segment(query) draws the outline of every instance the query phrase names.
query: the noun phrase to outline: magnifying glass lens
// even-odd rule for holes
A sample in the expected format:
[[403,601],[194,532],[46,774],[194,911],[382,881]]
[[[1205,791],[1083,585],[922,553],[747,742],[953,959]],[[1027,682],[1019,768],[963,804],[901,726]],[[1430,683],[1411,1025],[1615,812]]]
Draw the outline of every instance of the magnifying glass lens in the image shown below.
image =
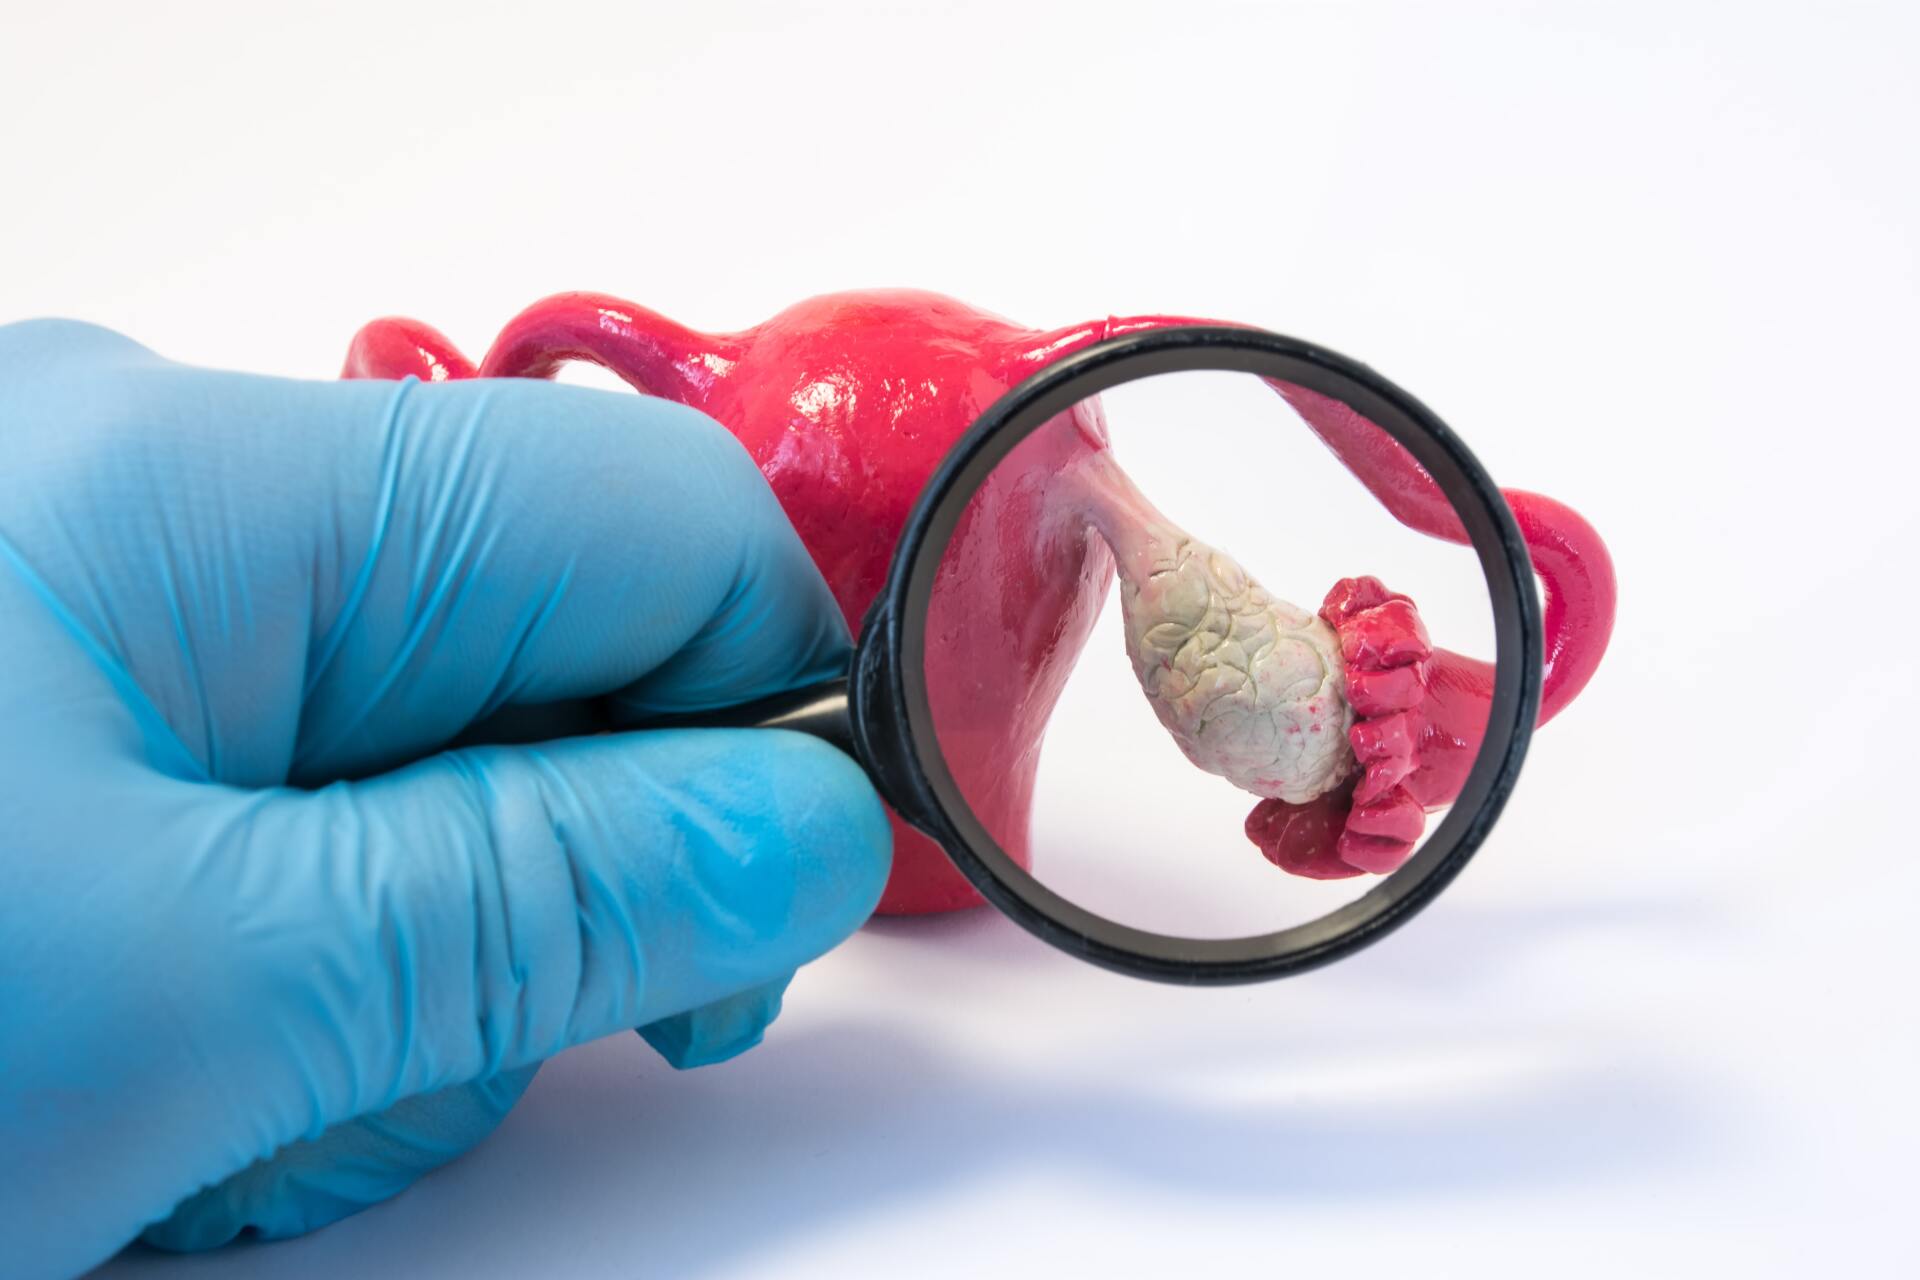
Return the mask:
[[1485,729],[1493,684],[1494,612],[1481,562],[1466,545],[1465,523],[1404,448],[1342,399],[1250,373],[1200,370],[1143,376],[1058,410],[978,478],[944,546],[926,603],[923,677],[937,752],[994,875],[1028,893],[1035,887],[1105,921],[1175,939],[1234,939],[1292,929],[1345,909],[1416,859],[1471,772]]

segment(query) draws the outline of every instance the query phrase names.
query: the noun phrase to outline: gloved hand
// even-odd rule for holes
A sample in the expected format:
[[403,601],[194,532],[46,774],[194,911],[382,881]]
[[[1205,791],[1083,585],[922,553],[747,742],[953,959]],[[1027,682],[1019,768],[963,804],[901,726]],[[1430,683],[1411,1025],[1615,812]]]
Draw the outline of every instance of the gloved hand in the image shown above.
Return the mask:
[[209,1248],[248,1228],[268,1237],[304,1232],[389,1196],[487,1135],[553,1052],[630,1027],[679,1066],[720,1060],[757,1042],[792,971],[856,929],[875,904],[888,871],[888,822],[854,762],[818,741],[775,731],[584,732],[658,713],[733,704],[831,675],[845,663],[849,641],[828,591],[743,448],[702,414],[658,400],[521,381],[307,383],[186,369],[93,326],[38,321],[0,329],[0,1239],[9,1277],[69,1274],[106,1257],[137,1233],[166,1248]]

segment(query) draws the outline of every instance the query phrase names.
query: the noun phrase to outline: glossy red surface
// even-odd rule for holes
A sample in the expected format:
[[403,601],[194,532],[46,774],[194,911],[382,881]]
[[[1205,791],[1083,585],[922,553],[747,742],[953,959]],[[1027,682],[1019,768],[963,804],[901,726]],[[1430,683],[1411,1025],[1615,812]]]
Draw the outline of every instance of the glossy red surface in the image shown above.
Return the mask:
[[381,378],[398,379],[411,375],[426,381],[442,381],[476,376],[476,368],[441,332],[409,319],[395,317],[372,321],[354,336],[342,373],[342,378]]
[[[1503,489],[1542,585],[1545,662],[1540,724],[1548,722],[1574,699],[1595,673],[1611,637],[1618,587],[1611,558],[1597,532],[1577,512],[1551,498],[1521,490]],[[1469,540],[1453,508],[1424,469],[1399,444],[1343,403],[1291,386],[1274,384],[1310,427],[1397,520],[1426,535],[1465,545]],[[1458,655],[1447,655],[1452,662],[1486,666]]]
[[[390,318],[369,323],[353,340],[343,377],[550,376],[568,360],[604,365],[640,391],[699,407],[731,429],[752,453],[855,628],[880,588],[905,517],[942,456],[985,408],[1021,379],[1063,355],[1116,333],[1193,321],[1167,316],[1118,317],[1040,333],[939,295],[902,289],[834,294],[802,302],[752,329],[712,334],[691,330],[632,302],[596,293],[565,293],[536,303],[508,323],[476,370],[439,333],[414,321]],[[1112,573],[1112,560],[1098,540],[1064,533],[1047,520],[1044,479],[1104,442],[1097,423],[1060,417],[1029,439],[975,499],[949,548],[932,604],[929,678],[944,749],[963,790],[1011,855],[1026,865],[1028,813],[1045,724],[1096,618]],[[1548,595],[1549,716],[1579,691],[1603,652],[1612,616],[1612,569],[1591,528],[1559,503],[1512,493]],[[1465,540],[1432,480],[1376,427],[1300,401],[1296,389],[1279,388],[1344,462],[1401,521],[1432,536]],[[1254,827],[1291,829],[1289,870],[1356,872],[1341,856],[1406,815],[1374,815],[1344,795],[1293,814],[1259,807],[1248,831],[1274,857]],[[895,819],[896,859],[881,911],[913,914],[971,905],[979,900],[934,844]],[[1451,725],[1484,724],[1486,686],[1470,661],[1435,651],[1425,700],[1452,709],[1434,722]],[[1423,801],[1445,790],[1437,741]]]

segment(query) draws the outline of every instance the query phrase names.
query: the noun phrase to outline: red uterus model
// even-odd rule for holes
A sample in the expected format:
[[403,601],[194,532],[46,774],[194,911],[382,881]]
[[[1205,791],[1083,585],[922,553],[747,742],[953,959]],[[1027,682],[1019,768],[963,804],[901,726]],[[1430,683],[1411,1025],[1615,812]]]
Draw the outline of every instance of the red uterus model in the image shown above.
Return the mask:
[[[1029,436],[975,497],[949,547],[930,606],[928,680],[945,756],[970,803],[1012,858],[1029,866],[1028,822],[1044,727],[1095,622],[1118,564],[1130,655],[1156,712],[1194,762],[1260,796],[1246,830],[1268,859],[1293,874],[1331,878],[1391,871],[1413,850],[1427,814],[1457,796],[1484,731],[1491,691],[1491,665],[1431,645],[1413,603],[1370,577],[1341,580],[1315,616],[1273,600],[1220,556],[1198,558],[1112,463],[1098,415],[1080,408]],[[564,293],[536,303],[510,321],[477,367],[436,330],[409,319],[376,319],[353,338],[345,378],[548,377],[569,360],[599,363],[642,392],[696,407],[723,423],[749,449],[855,629],[883,584],[900,530],[935,467],[972,422],[1008,389],[1052,361],[1108,337],[1145,328],[1207,322],[1172,316],[1119,317],[1037,332],[934,293],[888,290],[843,293],[807,300],[746,331],[698,333],[631,302],[595,293]],[[1614,569],[1598,534],[1572,509],[1538,494],[1506,490],[1545,593],[1544,723],[1568,704],[1592,677],[1609,641],[1615,605]],[[1270,680],[1255,670],[1241,693],[1263,734],[1336,744],[1332,751],[1204,732],[1187,708],[1231,672],[1191,664],[1166,611],[1177,606],[1143,585],[1176,579],[1175,569],[1232,625],[1272,638]],[[1464,544],[1467,536],[1437,485],[1402,447],[1342,404],[1278,383],[1274,387],[1397,520],[1427,535]],[[934,843],[895,818],[895,865],[879,910],[926,914],[980,901]],[[1323,658],[1331,674],[1320,686],[1293,678]]]

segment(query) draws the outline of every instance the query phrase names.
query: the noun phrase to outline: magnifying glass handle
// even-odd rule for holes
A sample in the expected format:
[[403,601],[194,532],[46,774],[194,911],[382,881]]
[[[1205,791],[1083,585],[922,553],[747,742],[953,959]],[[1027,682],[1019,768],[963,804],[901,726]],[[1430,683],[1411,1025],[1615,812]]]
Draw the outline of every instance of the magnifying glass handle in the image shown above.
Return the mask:
[[793,730],[817,737],[858,759],[853,736],[849,702],[849,677],[842,676],[740,705],[699,712],[650,718],[632,728],[644,729],[681,728],[765,728]]

